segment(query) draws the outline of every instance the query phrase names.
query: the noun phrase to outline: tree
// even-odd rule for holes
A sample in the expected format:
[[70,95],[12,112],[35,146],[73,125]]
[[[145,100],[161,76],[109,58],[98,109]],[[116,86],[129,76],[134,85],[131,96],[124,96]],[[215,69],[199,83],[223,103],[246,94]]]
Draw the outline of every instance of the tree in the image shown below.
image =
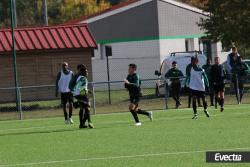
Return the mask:
[[204,9],[206,12],[211,13],[207,19],[201,19],[200,25],[203,30],[204,28],[209,39],[216,41],[222,41],[223,46],[228,47],[233,43],[240,47],[249,48],[250,46],[250,5],[249,0],[230,0],[232,1],[224,0],[210,0]]

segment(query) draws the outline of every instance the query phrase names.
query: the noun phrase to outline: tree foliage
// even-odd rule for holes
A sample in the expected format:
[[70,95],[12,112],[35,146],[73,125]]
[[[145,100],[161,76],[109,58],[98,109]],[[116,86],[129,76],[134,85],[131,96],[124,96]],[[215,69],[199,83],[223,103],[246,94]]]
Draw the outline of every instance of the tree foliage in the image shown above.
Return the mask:
[[[110,7],[110,3],[106,0],[51,0],[47,0],[48,16],[49,24],[57,24],[86,15],[90,15],[101,11],[106,9]],[[17,22],[17,26],[26,26],[43,25],[43,0],[16,0]],[[10,10],[9,0],[1,0],[0,5],[0,27],[10,27],[10,15],[9,8]]]
[[249,48],[250,44],[250,5],[249,0],[219,0],[221,1],[215,0],[210,0],[204,9],[206,12],[210,13],[210,17],[201,20],[200,25],[207,33],[209,38],[215,41],[222,41],[225,47],[232,45],[232,43],[242,47]]

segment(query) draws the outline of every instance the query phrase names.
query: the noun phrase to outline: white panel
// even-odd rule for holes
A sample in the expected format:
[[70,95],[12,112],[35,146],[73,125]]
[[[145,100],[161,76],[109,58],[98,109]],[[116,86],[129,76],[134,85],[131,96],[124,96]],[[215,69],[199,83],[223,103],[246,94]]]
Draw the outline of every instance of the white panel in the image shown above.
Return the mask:
[[[110,71],[110,81],[118,81],[122,80],[127,76],[128,66],[131,62],[137,64],[138,68],[138,73],[140,74],[141,78],[145,79],[156,78],[154,74],[154,70],[159,70],[160,66],[159,40],[153,40],[151,41],[131,42],[127,42],[108,44],[108,45],[112,46],[112,57],[109,57]],[[107,61],[106,57],[102,60],[99,58],[92,59],[93,75],[93,82],[100,82],[107,81]]]
[[185,39],[167,39],[163,40],[160,40],[160,55],[161,61],[172,52],[184,52],[185,50]]

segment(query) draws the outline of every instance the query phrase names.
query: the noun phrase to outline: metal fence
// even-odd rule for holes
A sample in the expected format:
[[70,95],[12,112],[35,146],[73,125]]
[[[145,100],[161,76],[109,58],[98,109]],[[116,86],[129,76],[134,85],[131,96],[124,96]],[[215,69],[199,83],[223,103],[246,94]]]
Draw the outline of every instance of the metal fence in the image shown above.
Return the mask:
[[[33,86],[21,87],[18,89],[20,93],[20,103],[16,103],[15,98],[15,87],[7,88],[0,88],[0,120],[20,119],[39,118],[61,116],[63,115],[60,98],[55,97],[55,85],[45,85],[43,86]],[[101,114],[119,112],[128,112],[129,96],[127,91],[124,87],[123,81],[113,81],[111,82],[103,82],[89,83],[89,89],[93,91],[90,97],[92,105],[92,114]],[[167,111],[166,109],[175,108],[175,103],[171,96],[171,91],[169,88],[167,80],[160,81],[157,79],[144,79],[141,84],[142,90],[142,95],[140,105],[144,110],[162,110]],[[236,95],[236,91],[234,90],[232,82],[228,80],[225,93],[225,104],[237,104]],[[246,104],[250,104],[250,82],[245,82],[244,96],[242,102]],[[181,100],[182,104],[181,108],[186,108],[188,105],[188,92],[183,89],[181,91]],[[78,110],[74,109],[73,113],[78,116]],[[208,105],[210,103],[209,97],[207,96]],[[158,83],[158,87],[156,89],[156,83]],[[20,104],[20,108],[16,106]]]

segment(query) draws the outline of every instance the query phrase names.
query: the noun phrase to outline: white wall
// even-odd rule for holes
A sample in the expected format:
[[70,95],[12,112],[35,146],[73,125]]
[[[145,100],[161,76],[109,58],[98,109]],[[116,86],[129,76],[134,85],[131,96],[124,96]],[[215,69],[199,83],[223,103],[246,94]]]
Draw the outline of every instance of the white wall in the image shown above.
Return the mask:
[[[184,52],[186,51],[185,40],[187,39],[161,39],[160,42],[160,53],[161,63],[167,55],[172,52]],[[190,44],[191,45],[187,48],[192,48],[192,52],[194,50],[199,50],[199,42],[198,38],[195,38],[191,40],[190,39],[188,40]]]
[[[138,65],[138,70],[137,70],[140,75],[142,79],[156,78],[154,71],[159,69],[160,65],[159,40],[152,40],[150,41],[129,42],[113,43],[108,45],[112,46],[112,50],[113,56],[109,57],[110,71],[110,81],[116,81],[123,80],[127,76],[128,70],[128,66],[130,63],[134,63]],[[93,80],[95,82],[100,82],[107,81],[107,63],[105,53],[105,49],[102,50],[104,55],[102,60],[101,56],[101,44],[96,52],[95,50],[95,58],[92,58]]]

